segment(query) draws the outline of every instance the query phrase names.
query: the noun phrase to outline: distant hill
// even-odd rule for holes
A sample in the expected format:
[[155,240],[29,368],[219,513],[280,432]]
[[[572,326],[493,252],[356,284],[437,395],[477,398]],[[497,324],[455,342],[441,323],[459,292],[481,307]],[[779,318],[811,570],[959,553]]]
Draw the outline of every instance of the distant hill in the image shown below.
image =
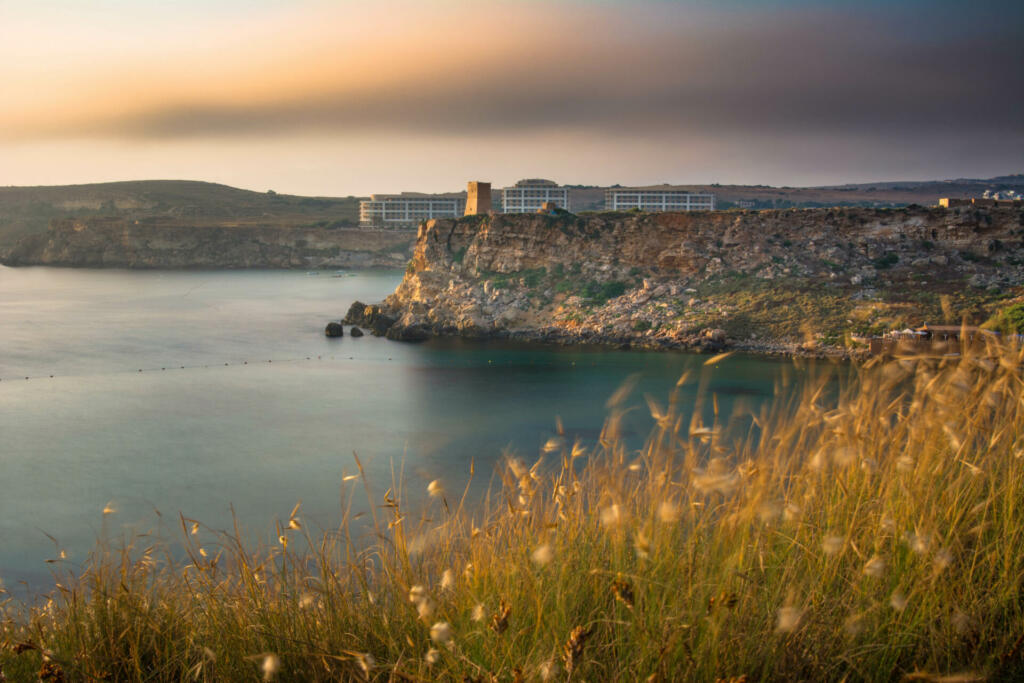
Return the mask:
[[44,233],[53,219],[99,217],[174,226],[309,228],[354,227],[358,221],[358,197],[309,197],[243,190],[215,183],[177,180],[148,180],[62,186],[0,187],[0,249],[11,246],[23,237]]
[[[27,236],[43,234],[54,219],[114,219],[131,223],[178,227],[208,227],[337,228],[357,226],[359,197],[310,197],[244,190],[216,183],[178,180],[147,180],[62,186],[0,187],[0,252]],[[771,208],[852,206],[895,207],[913,204],[934,205],[940,197],[978,196],[986,190],[1024,189],[1024,173],[987,179],[963,179],[936,181],[894,181],[805,188],[731,185],[687,185],[686,189],[715,193],[721,210],[736,207],[763,209]],[[569,185],[570,201],[573,212],[604,209],[604,187]]]

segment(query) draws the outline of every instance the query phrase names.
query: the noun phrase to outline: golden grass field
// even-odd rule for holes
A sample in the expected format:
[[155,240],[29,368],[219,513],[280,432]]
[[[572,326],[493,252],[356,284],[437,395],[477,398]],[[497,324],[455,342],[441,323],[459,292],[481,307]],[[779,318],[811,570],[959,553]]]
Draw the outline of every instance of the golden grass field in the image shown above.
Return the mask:
[[[341,484],[349,513],[339,530],[314,534],[302,523],[301,506],[281,521],[275,547],[252,548],[236,533],[216,532],[183,518],[181,535],[189,559],[179,563],[159,548],[99,546],[82,570],[28,608],[8,600],[0,631],[0,667],[8,680],[225,681],[443,680],[492,681],[1021,680],[1024,676],[1024,393],[1021,350],[991,346],[954,357],[875,359],[860,365],[800,365],[793,370],[811,376],[799,393],[780,383],[774,401],[756,415],[717,415],[715,397],[703,391],[701,373],[683,377],[668,400],[645,399],[656,426],[641,449],[628,447],[617,431],[625,411],[640,404],[625,385],[608,403],[609,414],[599,444],[589,447],[557,437],[542,445],[540,461],[508,458],[487,501],[471,502],[442,482],[393,482],[390,490],[356,475]],[[368,496],[374,542],[358,540],[353,513]],[[407,510],[402,487],[426,487],[428,508]],[[702,399],[694,412],[680,412],[678,397],[694,383]]]

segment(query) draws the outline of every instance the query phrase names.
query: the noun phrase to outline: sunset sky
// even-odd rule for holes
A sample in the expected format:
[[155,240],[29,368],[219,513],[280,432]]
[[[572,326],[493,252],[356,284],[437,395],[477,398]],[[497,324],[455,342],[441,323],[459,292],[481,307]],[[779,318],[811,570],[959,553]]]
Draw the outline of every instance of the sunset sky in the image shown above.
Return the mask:
[[1024,172],[1024,2],[768,1],[490,1],[134,0],[0,0],[0,185],[62,184],[152,178],[209,180],[257,190],[329,195],[458,190],[470,179],[490,180],[499,186],[536,175],[574,184],[731,183],[802,185],[894,179],[978,177]]

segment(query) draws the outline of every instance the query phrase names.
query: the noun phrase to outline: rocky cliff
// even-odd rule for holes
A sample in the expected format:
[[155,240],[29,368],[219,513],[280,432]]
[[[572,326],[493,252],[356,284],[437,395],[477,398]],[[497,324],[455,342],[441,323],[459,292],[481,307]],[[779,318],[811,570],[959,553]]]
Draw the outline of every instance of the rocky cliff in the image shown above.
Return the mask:
[[429,221],[420,228],[412,259],[400,287],[379,306],[354,306],[347,319],[356,324],[370,322],[397,340],[437,335],[491,336],[560,342],[606,343],[654,348],[738,346],[766,350],[840,346],[850,335],[927,322],[981,320],[1017,291],[1024,278],[1024,213],[1018,209],[832,209],[654,214],[516,215]]
[[6,265],[40,265],[142,268],[192,268],[196,267],[241,268],[299,268],[404,267],[409,259],[414,239],[412,231],[382,231],[264,226],[241,226],[237,227],[165,224],[159,222],[92,219],[55,220],[46,234],[27,237],[0,257]]

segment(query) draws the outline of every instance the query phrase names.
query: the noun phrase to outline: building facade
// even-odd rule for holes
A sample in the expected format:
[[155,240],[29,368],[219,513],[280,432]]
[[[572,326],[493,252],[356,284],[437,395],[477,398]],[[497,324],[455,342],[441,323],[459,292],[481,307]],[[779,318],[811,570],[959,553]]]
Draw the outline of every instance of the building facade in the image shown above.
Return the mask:
[[695,193],[682,189],[632,188],[611,188],[605,191],[605,209],[620,211],[635,209],[652,212],[716,210],[715,195],[708,193]]
[[459,196],[443,196],[414,193],[404,193],[396,195],[371,195],[371,199],[360,201],[360,226],[382,228],[414,228],[422,221],[434,218],[453,218],[463,216],[466,206],[466,198]]
[[562,209],[569,210],[568,189],[559,186],[553,181],[541,179],[526,179],[518,181],[513,187],[502,188],[502,207],[504,213],[534,213],[542,209],[545,203],[552,202]]

